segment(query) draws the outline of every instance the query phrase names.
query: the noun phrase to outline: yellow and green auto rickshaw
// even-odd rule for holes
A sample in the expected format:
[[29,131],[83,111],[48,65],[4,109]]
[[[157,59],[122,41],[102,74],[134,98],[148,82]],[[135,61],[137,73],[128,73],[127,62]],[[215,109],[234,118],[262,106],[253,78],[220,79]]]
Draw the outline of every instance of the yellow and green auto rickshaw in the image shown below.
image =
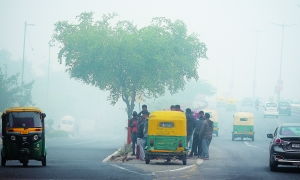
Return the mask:
[[214,133],[217,137],[219,133],[219,125],[218,116],[216,111],[211,109],[206,109],[202,111],[206,112],[204,113],[209,113],[210,115],[210,120],[214,121],[213,122],[213,135]]
[[149,164],[151,159],[155,159],[159,158],[166,159],[168,162],[172,159],[177,159],[182,160],[184,166],[187,162],[187,158],[186,135],[187,135],[186,128],[186,117],[183,112],[175,111],[157,111],[151,113],[148,122],[148,137],[145,149],[145,160],[146,164]]
[[1,165],[5,166],[7,160],[19,160],[24,166],[28,165],[29,160],[36,160],[41,161],[43,166],[46,166],[46,161],[45,138],[45,131],[44,120],[46,116],[40,109],[32,107],[16,107],[7,109],[2,115],[2,131],[3,145],[1,151]]
[[233,117],[234,119],[233,124],[232,141],[233,141],[237,138],[241,138],[242,140],[245,138],[251,138],[253,142],[254,140],[254,117],[253,113],[247,112],[236,112]]

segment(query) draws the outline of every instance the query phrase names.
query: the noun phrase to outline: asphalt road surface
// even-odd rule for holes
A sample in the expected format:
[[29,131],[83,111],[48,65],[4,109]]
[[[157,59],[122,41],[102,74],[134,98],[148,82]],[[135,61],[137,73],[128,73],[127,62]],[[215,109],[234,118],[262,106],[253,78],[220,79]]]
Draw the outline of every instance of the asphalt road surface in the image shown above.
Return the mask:
[[300,168],[296,167],[280,167],[278,172],[270,172],[268,165],[268,158],[269,154],[268,149],[270,139],[265,138],[267,133],[273,133],[277,125],[283,122],[300,122],[300,114],[293,114],[291,117],[283,116],[278,119],[272,118],[263,118],[262,112],[255,112],[255,141],[231,141],[232,123],[232,117],[233,113],[220,109],[219,112],[220,132],[219,137],[214,137],[210,149],[210,159],[197,166],[193,166],[189,169],[184,169],[176,171],[171,171],[167,173],[153,174],[151,169],[154,165],[144,168],[135,167],[125,163],[120,166],[116,166],[111,163],[103,163],[102,160],[116,150],[119,145],[94,139],[48,139],[47,143],[48,157],[47,167],[42,167],[40,162],[30,161],[29,167],[23,167],[16,161],[7,162],[7,167],[0,167],[0,179],[129,179],[198,179],[290,179],[300,179]]

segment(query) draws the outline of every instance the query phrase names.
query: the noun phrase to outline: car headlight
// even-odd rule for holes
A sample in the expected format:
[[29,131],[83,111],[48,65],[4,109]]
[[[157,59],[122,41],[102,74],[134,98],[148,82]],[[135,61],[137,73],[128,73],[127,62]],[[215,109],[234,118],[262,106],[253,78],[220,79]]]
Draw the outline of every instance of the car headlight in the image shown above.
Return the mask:
[[12,135],[10,138],[13,142],[14,141],[16,140],[16,137]]
[[34,135],[33,138],[34,141],[38,140],[39,136],[38,138],[38,135]]

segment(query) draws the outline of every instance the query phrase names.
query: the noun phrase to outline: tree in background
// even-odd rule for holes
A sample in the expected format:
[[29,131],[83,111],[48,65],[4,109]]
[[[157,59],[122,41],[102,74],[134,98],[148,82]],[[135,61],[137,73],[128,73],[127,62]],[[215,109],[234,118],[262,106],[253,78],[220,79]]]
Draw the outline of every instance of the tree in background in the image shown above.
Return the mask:
[[[16,106],[21,106],[32,105],[31,91],[32,89],[33,82],[27,83],[25,83],[22,87],[19,81],[19,74],[15,74],[10,76],[7,73],[4,65],[0,63],[0,112],[4,110],[9,107]],[[0,62],[8,61],[9,56],[6,52],[1,50],[0,53]]]
[[66,69],[72,78],[78,79],[87,84],[93,85],[99,88],[110,92],[109,100],[113,105],[121,98],[126,104],[128,117],[130,117],[135,106],[135,102],[137,97],[155,98],[162,95],[167,91],[173,94],[183,89],[187,81],[191,79],[198,79],[197,69],[199,58],[206,58],[207,47],[201,42],[196,34],[188,34],[186,26],[181,20],[172,21],[164,17],[153,18],[151,24],[147,26],[139,28],[129,21],[116,21],[115,15],[105,15],[99,20],[94,20],[93,13],[83,13],[76,17],[78,22],[74,23],[63,21],[55,23],[55,29],[53,40],[60,45],[59,57],[60,63],[65,63]]

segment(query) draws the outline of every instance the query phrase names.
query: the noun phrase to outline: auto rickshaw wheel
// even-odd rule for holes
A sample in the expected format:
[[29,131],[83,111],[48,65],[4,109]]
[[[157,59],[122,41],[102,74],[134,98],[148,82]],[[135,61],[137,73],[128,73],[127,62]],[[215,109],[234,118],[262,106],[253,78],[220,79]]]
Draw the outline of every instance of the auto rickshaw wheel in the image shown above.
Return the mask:
[[232,141],[236,140],[235,139],[235,136],[233,134],[232,136]]
[[46,160],[46,156],[45,155],[42,159],[42,166],[46,166],[47,162]]
[[149,158],[145,158],[145,163],[148,164],[150,163],[150,159]]
[[26,160],[22,162],[23,166],[23,167],[27,167],[28,165],[28,160]]
[[252,141],[254,141],[254,136],[252,136]]
[[1,166],[5,166],[6,165],[6,161],[5,157],[2,156],[2,153],[1,155]]

